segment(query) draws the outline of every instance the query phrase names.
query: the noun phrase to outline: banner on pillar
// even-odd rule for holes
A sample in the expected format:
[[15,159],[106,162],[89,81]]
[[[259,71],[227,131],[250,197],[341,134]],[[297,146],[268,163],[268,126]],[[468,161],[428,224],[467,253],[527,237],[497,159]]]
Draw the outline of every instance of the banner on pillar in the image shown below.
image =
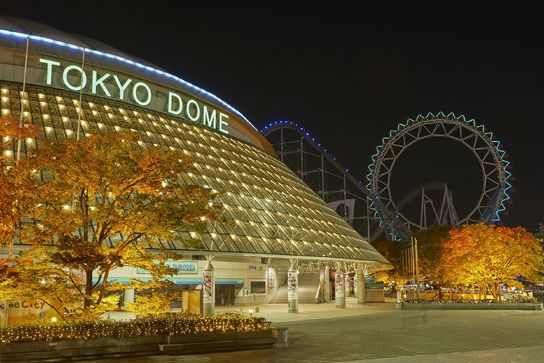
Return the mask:
[[209,303],[214,303],[213,284],[213,270],[204,270],[203,273],[203,302],[204,304]]
[[271,267],[269,267],[268,270],[268,286],[269,288],[273,288],[275,284],[274,282],[275,280],[275,270]]
[[345,295],[345,279],[343,274],[335,274],[335,297],[344,297]]
[[295,271],[289,271],[288,274],[288,300],[298,300],[297,287],[298,289],[298,279],[297,272]]

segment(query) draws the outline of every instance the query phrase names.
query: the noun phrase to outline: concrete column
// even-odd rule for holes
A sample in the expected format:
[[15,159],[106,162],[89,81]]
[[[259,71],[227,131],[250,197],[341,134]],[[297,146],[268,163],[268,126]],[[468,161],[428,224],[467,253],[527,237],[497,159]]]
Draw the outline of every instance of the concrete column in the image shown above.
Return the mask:
[[358,304],[363,304],[366,302],[365,299],[365,293],[366,293],[365,289],[365,285],[364,272],[359,270],[357,272],[357,300]]
[[292,263],[288,272],[287,286],[288,284],[288,313],[298,313],[298,271],[294,267]]
[[325,292],[324,294],[325,284],[325,274],[324,270],[321,270],[319,273],[319,280],[318,293],[316,297],[316,303],[323,303],[325,300],[325,296],[324,298]]
[[329,267],[327,266],[325,267],[324,278],[324,283],[325,281],[324,290],[324,302],[328,302],[331,301],[331,291],[330,286],[331,288],[329,272]]
[[128,306],[125,304],[130,303],[134,303],[135,301],[135,290],[133,289],[126,289],[124,290],[123,291],[123,305],[124,307]]
[[287,326],[282,328],[271,328],[272,332],[272,337],[276,339],[276,343],[273,344],[274,348],[287,348],[288,346],[288,330]]
[[351,279],[349,273],[346,272],[345,277],[345,296],[346,298],[351,296]]
[[203,284],[202,288],[203,300],[203,314],[214,314],[215,310],[215,291],[214,270],[213,265],[209,259],[203,271]]
[[355,298],[356,296],[357,298],[358,288],[358,272],[356,271],[354,275],[353,282],[354,290],[353,290]]
[[339,308],[345,308],[346,306],[345,295],[345,278],[344,274],[340,268],[341,267],[338,267],[335,273],[335,295],[336,307]]

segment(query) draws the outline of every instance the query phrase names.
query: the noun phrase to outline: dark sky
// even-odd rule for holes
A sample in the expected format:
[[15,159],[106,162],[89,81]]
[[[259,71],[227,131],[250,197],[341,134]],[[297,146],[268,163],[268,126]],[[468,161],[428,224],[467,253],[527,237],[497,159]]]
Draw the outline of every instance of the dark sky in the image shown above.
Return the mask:
[[[535,9],[503,8],[470,8],[415,6],[398,8],[393,5],[385,9],[317,9],[297,12],[288,7],[273,9],[189,9],[183,1],[178,7],[166,2],[155,1],[116,8],[97,2],[86,2],[76,8],[72,2],[36,2],[43,5],[2,4],[2,14],[23,17],[48,24],[65,31],[89,36],[153,63],[219,96],[245,114],[259,128],[271,120],[293,120],[309,129],[346,166],[359,178],[363,179],[373,151],[390,129],[410,117],[440,111],[463,114],[483,124],[503,142],[513,166],[515,194],[504,223],[535,228],[544,217],[544,187],[541,181],[544,175],[544,158],[541,150],[544,89],[544,48],[541,12]],[[445,180],[453,190],[455,203],[469,203],[481,178],[470,153],[453,142],[429,142],[406,152],[393,175],[398,195],[423,181]]]

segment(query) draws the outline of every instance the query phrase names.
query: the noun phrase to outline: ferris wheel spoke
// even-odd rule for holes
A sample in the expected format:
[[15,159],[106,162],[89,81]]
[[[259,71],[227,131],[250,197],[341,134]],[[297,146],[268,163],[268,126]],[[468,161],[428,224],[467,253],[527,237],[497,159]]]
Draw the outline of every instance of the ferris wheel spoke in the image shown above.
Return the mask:
[[487,182],[493,184],[497,186],[500,186],[500,182],[491,178],[489,178],[488,177]]
[[462,140],[467,142],[467,144],[469,140],[472,139],[476,138],[478,137],[474,134],[472,133],[468,135],[466,135],[466,136],[462,138]]

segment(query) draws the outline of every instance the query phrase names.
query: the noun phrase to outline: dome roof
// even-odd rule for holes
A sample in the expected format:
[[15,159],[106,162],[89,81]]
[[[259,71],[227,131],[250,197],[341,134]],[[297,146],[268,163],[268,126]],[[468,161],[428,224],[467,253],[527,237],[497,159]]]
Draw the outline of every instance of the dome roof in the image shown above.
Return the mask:
[[96,40],[83,36],[67,33],[45,24],[20,18],[0,16],[0,46],[4,46],[21,49],[25,49],[27,34],[29,35],[30,42],[29,47],[30,51],[46,54],[76,62],[81,62],[83,49],[85,49],[85,64],[92,64],[103,68],[128,74],[194,95],[211,104],[231,112],[249,127],[250,132],[255,135],[260,135],[254,125],[238,110],[217,96],[193,84],[165,71],[151,63],[125,53],[113,47]]
[[158,69],[160,68],[151,63],[136,57],[127,54],[107,44],[85,36],[64,32],[58,29],[48,25],[26,19],[14,17],[0,16],[0,29],[44,37],[60,41],[82,47],[98,51],[115,55]]

